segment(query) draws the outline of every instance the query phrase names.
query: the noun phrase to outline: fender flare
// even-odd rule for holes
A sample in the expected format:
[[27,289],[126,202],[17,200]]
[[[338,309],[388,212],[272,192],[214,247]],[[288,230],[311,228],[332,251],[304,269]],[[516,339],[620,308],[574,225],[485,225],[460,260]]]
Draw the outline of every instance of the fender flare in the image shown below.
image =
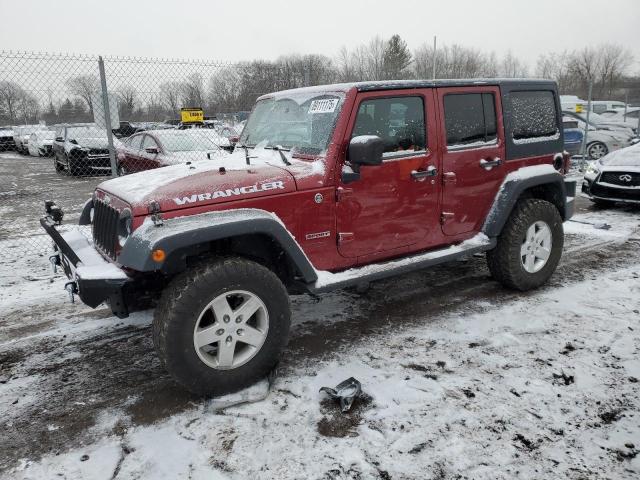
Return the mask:
[[[132,235],[125,244],[117,260],[122,266],[141,272],[170,271],[172,266],[169,262],[176,261],[172,254],[193,246],[204,245],[212,241],[226,239],[248,234],[263,234],[270,237],[282,247],[307,283],[314,283],[317,279],[316,271],[296,240],[275,215],[266,211],[257,209],[237,209],[235,210],[219,211],[169,219],[164,221],[162,225],[156,225],[148,218]],[[166,260],[160,264],[151,258],[151,252],[160,248],[166,252]]]
[[497,237],[501,232],[518,200],[525,191],[533,187],[548,185],[553,186],[557,195],[557,202],[553,202],[558,208],[563,221],[569,220],[573,213],[573,196],[575,196],[575,180],[566,181],[563,176],[550,165],[538,165],[529,167],[524,167],[509,174],[505,179],[495,198],[492,206],[482,228],[482,232],[490,238]]

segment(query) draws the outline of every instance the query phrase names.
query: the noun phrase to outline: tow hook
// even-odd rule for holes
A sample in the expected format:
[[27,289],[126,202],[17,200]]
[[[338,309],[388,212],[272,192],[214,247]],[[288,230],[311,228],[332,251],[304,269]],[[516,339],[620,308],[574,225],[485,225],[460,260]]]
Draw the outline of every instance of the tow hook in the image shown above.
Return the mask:
[[74,295],[78,293],[78,291],[77,286],[75,282],[71,281],[66,283],[64,289],[68,292],[70,301],[74,305],[75,301]]
[[49,257],[49,262],[51,263],[53,274],[57,274],[57,267],[61,265],[60,259],[59,255],[56,254]]

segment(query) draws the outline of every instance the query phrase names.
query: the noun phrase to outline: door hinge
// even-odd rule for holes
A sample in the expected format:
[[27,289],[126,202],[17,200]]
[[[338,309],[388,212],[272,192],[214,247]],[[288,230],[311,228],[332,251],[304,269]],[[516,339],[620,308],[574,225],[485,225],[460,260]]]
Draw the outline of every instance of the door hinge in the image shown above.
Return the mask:
[[338,202],[345,197],[350,195],[353,191],[352,189],[348,188],[338,187],[336,190],[336,201]]
[[342,233],[338,233],[337,238],[338,242],[338,246],[343,244],[351,241],[354,240],[354,234],[350,232],[344,232]]
[[444,224],[454,219],[455,215],[455,213],[449,212],[443,212],[442,211],[440,220],[441,224]]

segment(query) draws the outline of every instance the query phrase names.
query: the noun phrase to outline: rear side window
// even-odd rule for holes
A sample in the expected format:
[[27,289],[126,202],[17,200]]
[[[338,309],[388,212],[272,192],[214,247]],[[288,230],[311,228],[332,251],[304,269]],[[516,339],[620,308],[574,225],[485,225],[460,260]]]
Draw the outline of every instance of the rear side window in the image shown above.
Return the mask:
[[559,138],[559,131],[557,123],[556,106],[554,97],[551,91],[518,91],[510,93],[513,123],[512,134],[514,143],[517,144],[554,140]]
[[444,96],[445,124],[447,139],[447,146],[455,148],[465,148],[487,144],[495,143],[497,136],[497,127],[494,95],[490,93],[466,93],[462,94],[448,94]]

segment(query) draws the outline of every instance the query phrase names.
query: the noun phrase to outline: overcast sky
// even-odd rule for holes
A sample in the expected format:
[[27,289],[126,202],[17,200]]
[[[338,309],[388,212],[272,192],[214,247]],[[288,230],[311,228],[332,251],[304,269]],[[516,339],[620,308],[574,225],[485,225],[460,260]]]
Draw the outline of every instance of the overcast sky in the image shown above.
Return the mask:
[[168,1],[156,0],[0,0],[0,50],[15,50],[212,59],[232,61],[260,58],[273,59],[285,53],[321,53],[333,57],[342,45],[355,46],[378,34],[386,38],[398,32],[413,49],[437,35],[439,43],[456,43],[502,54],[509,49],[533,67],[540,52],[570,50],[605,42],[624,44],[635,56],[633,71],[640,72],[640,0],[446,0],[442,1],[414,0],[319,0],[315,2],[280,0],[210,1],[196,0]]

